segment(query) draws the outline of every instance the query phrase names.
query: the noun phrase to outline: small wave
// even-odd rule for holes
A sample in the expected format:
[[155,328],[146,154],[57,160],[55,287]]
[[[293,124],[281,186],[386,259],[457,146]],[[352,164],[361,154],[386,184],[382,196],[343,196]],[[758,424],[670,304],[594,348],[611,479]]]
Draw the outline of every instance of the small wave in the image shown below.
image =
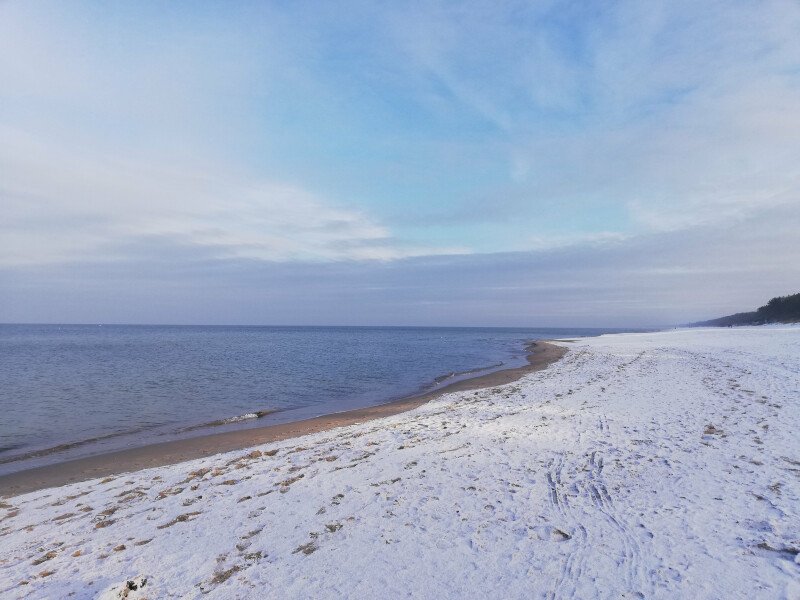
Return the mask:
[[24,447],[24,445],[22,444],[11,444],[4,446],[0,446],[0,453],[9,452]]
[[231,417],[195,425],[181,429],[181,432],[193,431],[199,429],[226,425],[253,419],[258,419],[270,414],[277,412],[276,410],[262,410]]
[[258,412],[250,413],[221,420],[220,423],[223,424],[233,423],[245,420],[254,419],[259,418],[272,411],[260,411]]
[[[111,433],[90,438],[61,444],[43,449],[35,450],[20,454],[0,458],[0,464],[4,464],[31,459],[40,458],[53,454],[70,450],[94,443],[100,442],[119,437],[135,434],[144,431],[144,427],[136,429]],[[23,447],[20,445],[12,447],[14,449]]]
[[504,366],[505,363],[502,362],[495,364],[463,371],[454,371],[434,378],[434,382],[433,385],[436,386],[452,378],[468,375],[492,369],[495,369]]
[[[45,457],[50,455],[75,449],[88,445],[106,441],[115,438],[136,434],[144,431],[148,428],[139,428],[130,430],[110,433],[86,439],[69,442],[50,447],[7,456],[0,456],[0,465],[15,462]],[[252,419],[257,419],[276,412],[276,410],[262,410],[237,416],[179,429],[179,433],[210,427],[225,425]],[[0,448],[0,452],[4,453],[19,449],[23,445],[8,445]]]

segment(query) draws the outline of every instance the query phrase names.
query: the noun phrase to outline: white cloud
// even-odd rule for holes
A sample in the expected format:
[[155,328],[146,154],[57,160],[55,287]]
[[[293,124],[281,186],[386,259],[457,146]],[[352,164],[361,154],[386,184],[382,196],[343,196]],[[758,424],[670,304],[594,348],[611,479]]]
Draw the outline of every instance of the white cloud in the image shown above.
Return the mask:
[[[450,5],[434,2],[410,11],[391,11],[385,19],[398,56],[409,65],[396,70],[415,83],[408,92],[431,110],[444,115],[468,111],[497,127],[485,139],[508,155],[508,173],[514,190],[482,191],[499,207],[511,203],[520,218],[543,206],[583,206],[590,210],[598,201],[617,204],[631,221],[618,226],[640,232],[682,229],[720,221],[736,222],[779,204],[793,203],[800,208],[800,110],[800,4],[786,0],[751,3],[670,1],[658,2],[622,2],[596,6],[555,2],[486,4],[478,1]],[[530,220],[531,228],[553,227],[552,221]],[[538,230],[540,236],[554,235],[552,231]],[[600,232],[610,223],[600,222]]]
[[81,156],[75,151],[42,144],[19,132],[0,128],[1,136],[10,143],[0,148],[0,171],[3,175],[4,218],[0,227],[0,261],[6,265],[85,260],[97,256],[107,259],[120,258],[112,254],[130,240],[165,237],[186,245],[196,245],[215,250],[218,256],[276,261],[385,260],[424,254],[465,252],[464,248],[442,248],[408,245],[394,239],[388,228],[356,209],[339,207],[296,185],[270,182],[255,182],[202,169],[172,168],[113,157]]
[[[465,252],[467,248],[407,243],[397,239],[386,225],[348,202],[333,200],[290,177],[264,175],[239,165],[243,155],[229,138],[248,139],[251,114],[239,105],[255,97],[263,99],[297,68],[288,49],[304,44],[282,29],[279,15],[261,14],[258,37],[243,41],[231,23],[195,21],[192,29],[165,18],[158,28],[118,36],[55,8],[53,14],[19,2],[0,5],[0,98],[5,104],[0,119],[0,194],[4,212],[0,227],[0,263],[7,265],[57,263],[98,258],[105,260],[124,258],[122,248],[143,238],[168,238],[183,245],[205,247],[218,256],[274,261],[388,260],[423,254]],[[134,12],[120,11],[117,27],[142,27],[145,22],[132,22]],[[269,111],[267,101],[258,110]]]
[[582,233],[567,235],[532,236],[525,245],[530,251],[544,251],[555,250],[572,247],[589,247],[623,243],[630,237],[617,232],[603,231],[598,232]]

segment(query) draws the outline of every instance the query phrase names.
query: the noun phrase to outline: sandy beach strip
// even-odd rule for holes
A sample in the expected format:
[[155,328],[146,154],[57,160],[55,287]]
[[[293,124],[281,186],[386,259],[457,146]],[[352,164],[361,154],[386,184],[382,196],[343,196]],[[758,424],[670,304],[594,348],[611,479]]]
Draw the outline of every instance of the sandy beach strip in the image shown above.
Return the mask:
[[501,370],[451,383],[426,393],[379,405],[320,416],[300,421],[205,435],[159,443],[72,460],[0,476],[0,498],[92,479],[177,463],[267,443],[279,441],[398,414],[418,407],[446,393],[491,387],[515,381],[527,374],[545,368],[566,354],[566,348],[544,341],[535,341],[528,346],[527,365]]

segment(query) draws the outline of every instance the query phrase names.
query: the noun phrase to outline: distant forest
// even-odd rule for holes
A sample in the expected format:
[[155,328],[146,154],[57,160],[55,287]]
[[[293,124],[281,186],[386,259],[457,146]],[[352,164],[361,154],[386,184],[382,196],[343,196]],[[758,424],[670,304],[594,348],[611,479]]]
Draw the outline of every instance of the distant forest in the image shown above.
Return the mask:
[[718,326],[757,325],[771,323],[795,323],[800,322],[800,293],[773,298],[755,311],[739,313],[715,319],[690,324],[690,326]]

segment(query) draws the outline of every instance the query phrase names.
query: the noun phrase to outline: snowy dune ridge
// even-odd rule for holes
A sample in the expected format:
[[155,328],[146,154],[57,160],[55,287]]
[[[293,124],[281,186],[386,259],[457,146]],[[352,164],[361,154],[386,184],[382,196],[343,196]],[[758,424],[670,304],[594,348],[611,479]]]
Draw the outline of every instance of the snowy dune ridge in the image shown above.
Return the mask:
[[555,598],[800,598],[800,327],[779,326],[612,335],[575,341],[561,361],[514,383],[490,389],[448,394],[406,414],[200,460],[6,498],[0,504],[0,597],[9,598]]

